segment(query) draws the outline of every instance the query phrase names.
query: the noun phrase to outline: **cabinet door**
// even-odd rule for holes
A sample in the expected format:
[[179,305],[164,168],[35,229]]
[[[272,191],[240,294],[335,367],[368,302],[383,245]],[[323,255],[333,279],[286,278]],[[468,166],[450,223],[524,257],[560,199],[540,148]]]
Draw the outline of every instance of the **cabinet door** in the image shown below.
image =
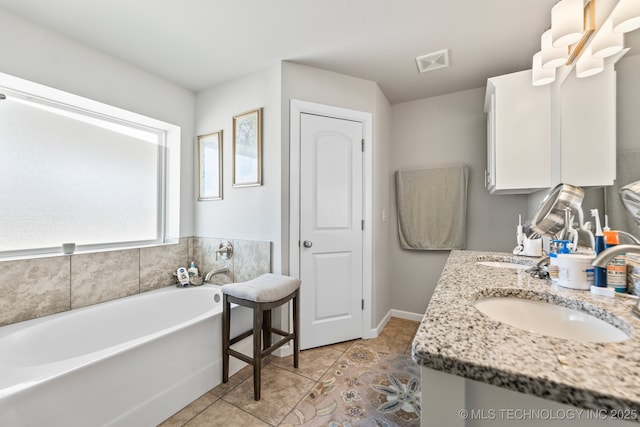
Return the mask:
[[488,190],[491,191],[495,188],[495,116],[494,112],[495,108],[495,94],[490,94],[490,103],[491,107],[487,114],[487,168],[485,171],[485,185]]
[[489,79],[485,109],[491,116],[488,122],[488,150],[489,189],[491,193],[508,194],[528,193],[551,186],[551,135],[550,88],[546,86],[531,86],[531,70],[521,72]]

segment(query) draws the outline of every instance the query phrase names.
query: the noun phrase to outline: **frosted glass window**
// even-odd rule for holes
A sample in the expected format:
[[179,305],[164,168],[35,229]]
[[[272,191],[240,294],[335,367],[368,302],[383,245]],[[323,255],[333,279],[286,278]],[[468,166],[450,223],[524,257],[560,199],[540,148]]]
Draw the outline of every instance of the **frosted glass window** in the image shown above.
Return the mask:
[[0,254],[33,253],[57,251],[63,242],[75,242],[78,249],[87,249],[163,242],[165,238],[165,200],[165,170],[166,134],[164,130],[125,121],[120,119],[34,97],[0,86],[0,122]]

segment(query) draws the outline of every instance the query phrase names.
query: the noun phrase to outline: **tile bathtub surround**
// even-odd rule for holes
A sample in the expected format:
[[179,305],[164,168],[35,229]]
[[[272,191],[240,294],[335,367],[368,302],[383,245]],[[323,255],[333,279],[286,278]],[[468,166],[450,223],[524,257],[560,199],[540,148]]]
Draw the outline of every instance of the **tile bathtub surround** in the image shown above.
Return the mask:
[[[221,284],[226,284],[234,282],[234,265],[237,255],[236,246],[231,239],[203,237],[194,237],[192,240],[193,253],[191,260],[195,261],[196,265],[199,269],[199,273],[202,274],[225,267],[229,269],[229,273],[221,273],[217,274],[210,279],[210,283]],[[234,247],[234,255],[229,259],[221,259],[220,256],[216,257],[216,251],[223,241],[231,241]]]
[[[20,260],[0,261],[0,326],[6,325],[136,294],[176,284],[173,272],[180,266],[188,266],[189,260],[194,260],[202,273],[222,267],[229,267],[229,272],[214,276],[214,283],[230,283],[234,281],[234,276],[243,281],[271,271],[270,242],[213,238],[184,237],[176,244],[140,248],[48,257]],[[230,260],[215,259],[215,251],[223,240],[230,240],[234,246],[234,255]]]
[[64,256],[48,258],[39,258],[24,260],[0,262],[0,326],[70,310],[70,256]]
[[[267,241],[258,241],[235,239],[203,237],[193,237],[193,258],[201,274],[225,267],[229,268],[229,273],[218,273],[209,281],[218,284],[225,284],[235,282],[242,282],[253,279],[263,274],[271,272],[271,243]],[[216,251],[224,240],[233,244],[233,256],[229,259],[216,258]]]
[[71,309],[74,309],[140,293],[140,250],[136,249],[126,250],[73,255],[71,259]]
[[233,240],[235,257],[234,266],[234,278],[236,282],[243,282],[257,277],[263,274],[271,272],[271,242],[265,241]]
[[[566,289],[532,277],[526,271],[490,267],[476,264],[480,260],[501,261],[533,264],[533,259],[506,254],[466,251],[452,251],[412,344],[412,357],[417,363],[426,367],[524,393],[591,410],[609,410],[616,409],[640,412],[640,320],[629,312],[636,301],[624,298],[611,298],[595,295],[589,292]],[[615,343],[589,343],[544,336],[518,329],[486,317],[472,305],[476,299],[492,295],[548,300],[595,315],[634,332],[628,340]]]
[[[395,375],[403,385],[418,385],[418,367],[410,359],[411,340],[418,326],[417,322],[392,318],[378,338],[369,340],[357,340],[301,351],[300,356],[300,365],[298,369],[293,369],[291,358],[268,357],[263,368],[262,400],[258,402],[253,400],[252,368],[247,366],[230,378],[228,384],[221,384],[187,406],[163,423],[159,427],[240,426],[288,427],[300,425],[311,426],[340,425],[392,425],[419,426],[418,413],[414,410],[398,407],[396,395],[377,393],[374,386],[380,382],[387,390],[394,389],[394,384],[388,383],[390,375]],[[419,404],[420,388],[411,391],[414,404]]]

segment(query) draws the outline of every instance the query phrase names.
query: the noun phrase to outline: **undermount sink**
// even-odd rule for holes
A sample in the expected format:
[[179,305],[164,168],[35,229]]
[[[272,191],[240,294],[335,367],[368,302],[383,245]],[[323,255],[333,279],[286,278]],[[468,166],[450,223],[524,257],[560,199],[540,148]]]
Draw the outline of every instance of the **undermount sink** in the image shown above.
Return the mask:
[[513,297],[490,297],[477,300],[474,305],[480,312],[493,319],[524,330],[548,336],[586,342],[602,343],[607,342],[618,342],[626,340],[630,337],[622,330],[604,321],[586,313],[565,307],[540,301]]
[[511,269],[527,269],[532,267],[527,265],[503,261],[477,261],[477,264],[490,267],[502,268]]

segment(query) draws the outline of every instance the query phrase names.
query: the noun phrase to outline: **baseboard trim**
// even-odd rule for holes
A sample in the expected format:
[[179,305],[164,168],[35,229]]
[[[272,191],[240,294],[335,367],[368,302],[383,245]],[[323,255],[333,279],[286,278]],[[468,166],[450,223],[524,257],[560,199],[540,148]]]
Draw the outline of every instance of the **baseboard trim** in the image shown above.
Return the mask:
[[[401,310],[390,309],[376,327],[367,331],[365,329],[363,339],[369,339],[376,338],[384,328],[392,317],[396,317],[402,319],[420,322],[425,315]],[[293,354],[293,347],[291,343],[288,343],[275,350],[272,354],[278,357],[285,357]]]
[[391,311],[390,309],[391,317],[395,317],[407,320],[421,322],[424,316],[424,314],[414,313],[406,311],[393,309]]
[[392,317],[393,317],[420,322],[423,318],[423,314],[414,313],[406,311],[401,310],[391,309],[386,314],[376,327],[376,328],[369,330],[368,336],[362,337],[366,339],[371,338],[376,338],[386,325]]
[[288,343],[280,347],[271,353],[273,355],[279,357],[285,357],[289,356],[293,354],[293,346],[291,342]]

